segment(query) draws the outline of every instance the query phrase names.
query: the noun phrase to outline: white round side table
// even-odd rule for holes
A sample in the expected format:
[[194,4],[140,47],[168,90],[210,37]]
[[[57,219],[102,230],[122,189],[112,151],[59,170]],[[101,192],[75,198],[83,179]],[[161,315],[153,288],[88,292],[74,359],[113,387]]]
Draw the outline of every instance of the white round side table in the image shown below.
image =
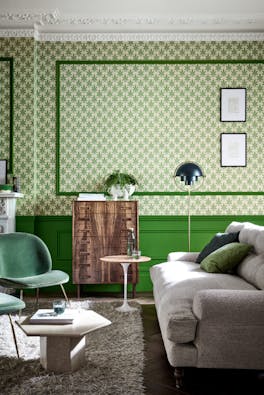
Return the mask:
[[121,306],[116,309],[117,310],[121,312],[128,312],[132,311],[137,310],[136,308],[132,307],[128,304],[127,297],[127,278],[128,268],[130,264],[135,264],[137,265],[141,263],[147,262],[151,260],[151,258],[146,256],[141,256],[140,258],[136,259],[130,256],[124,255],[114,255],[112,256],[106,256],[99,259],[103,262],[116,263],[117,263],[121,265],[123,269],[124,275],[124,298],[122,306]]

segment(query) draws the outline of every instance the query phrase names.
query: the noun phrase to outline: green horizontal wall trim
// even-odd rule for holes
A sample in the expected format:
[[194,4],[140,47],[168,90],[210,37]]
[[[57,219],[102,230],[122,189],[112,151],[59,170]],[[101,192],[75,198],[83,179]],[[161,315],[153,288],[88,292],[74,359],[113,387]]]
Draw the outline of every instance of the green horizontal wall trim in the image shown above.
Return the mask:
[[56,216],[35,216],[36,221],[39,222],[45,221],[46,222],[56,222],[60,221],[67,222],[72,222],[72,216],[70,215],[65,216],[61,215],[62,216],[58,216],[54,215]]
[[264,59],[231,59],[223,60],[211,59],[189,60],[185,60],[170,59],[166,60],[56,60],[56,67],[59,67],[60,64],[241,64],[239,63],[246,64],[253,64],[264,63]]
[[[264,64],[264,59],[229,59],[223,60],[213,59],[187,60],[179,59],[157,60],[150,60],[57,60],[56,64],[56,138],[57,142],[56,147],[56,195],[61,196],[75,196],[82,192],[91,193],[103,193],[96,191],[73,191],[69,192],[60,190],[60,66],[72,64],[74,65],[83,64],[99,64],[97,65],[110,64],[114,65],[123,64],[139,65],[142,64],[164,65],[169,64],[198,64],[245,64]],[[201,191],[203,192],[193,191],[191,195],[198,196],[247,196],[264,195],[264,191]],[[184,196],[189,194],[187,192],[175,191],[142,191],[140,192],[135,192],[134,196]]]
[[[251,196],[258,195],[264,195],[264,191],[228,191],[224,192],[220,191],[191,191],[191,195],[194,196],[211,196],[209,195],[216,196],[216,195],[223,196],[238,196],[243,195],[247,196],[253,195]],[[133,196],[188,196],[188,192],[180,192],[176,191],[172,192],[168,191],[156,191],[154,192],[146,191],[144,192],[134,192]],[[66,196],[78,196],[79,192],[73,191],[75,192],[57,192],[57,195]],[[103,192],[94,192],[87,192],[89,193],[96,193],[98,194]]]
[[[139,266],[139,282],[137,285],[137,291],[142,292],[152,292],[152,285],[149,274],[149,269],[152,265],[167,261],[168,253],[174,251],[188,251],[188,238],[187,234],[188,224],[188,220],[187,216],[147,216],[141,215],[139,219],[140,248],[143,254],[151,257],[151,261]],[[70,275],[70,280],[65,289],[70,293],[76,294],[76,287],[71,281],[72,272],[72,216],[16,216],[17,231],[34,233],[44,240],[50,250],[53,262],[53,268],[65,271]],[[234,221],[243,222],[252,222],[260,225],[264,225],[264,215],[235,215],[203,216],[191,216],[191,251],[199,251],[210,240],[215,233],[224,231],[230,222]],[[98,293],[122,293],[122,286],[119,284],[111,285],[102,284],[98,285],[83,285],[82,288],[85,293],[93,294]],[[61,292],[53,287],[42,292],[48,293]],[[128,289],[131,290],[130,284]]]
[[[255,192],[247,191],[236,192],[230,191],[223,192],[221,191],[202,191],[204,192],[196,191],[191,191],[191,196],[196,196],[213,195],[211,196],[220,195],[264,195],[264,191],[253,191]],[[164,192],[158,191],[160,192],[135,192],[134,195],[138,195],[138,196],[142,195],[149,196],[155,195],[162,196],[188,196],[188,192],[176,192],[178,191],[172,192]]]

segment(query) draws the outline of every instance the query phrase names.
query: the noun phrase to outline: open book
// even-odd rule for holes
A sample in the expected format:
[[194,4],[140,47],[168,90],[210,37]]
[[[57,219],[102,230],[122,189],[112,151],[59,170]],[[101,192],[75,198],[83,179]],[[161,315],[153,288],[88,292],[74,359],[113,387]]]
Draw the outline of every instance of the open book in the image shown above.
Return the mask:
[[62,314],[56,314],[53,309],[38,309],[37,312],[33,314],[29,320],[30,325],[31,324],[72,324],[74,320],[77,316],[78,314],[78,310],[66,309],[65,310]]

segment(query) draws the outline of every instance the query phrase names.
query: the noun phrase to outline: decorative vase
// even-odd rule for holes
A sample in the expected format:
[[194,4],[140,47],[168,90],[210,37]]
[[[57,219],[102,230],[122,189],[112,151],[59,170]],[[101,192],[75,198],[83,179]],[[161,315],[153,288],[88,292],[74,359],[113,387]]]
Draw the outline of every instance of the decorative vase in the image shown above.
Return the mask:
[[119,197],[120,199],[122,198],[125,200],[129,200],[130,196],[134,193],[135,189],[135,185],[129,184],[128,184],[123,187],[121,187],[118,183],[117,185],[113,185],[109,190],[109,194],[112,196],[113,200],[117,200]]
[[123,196],[123,192],[119,184],[115,185],[112,185],[110,189],[109,190],[110,195],[112,196],[113,200],[117,200],[117,199],[122,197]]
[[129,200],[130,196],[132,196],[132,195],[135,191],[135,185],[131,184],[126,184],[123,189],[123,196],[124,200]]

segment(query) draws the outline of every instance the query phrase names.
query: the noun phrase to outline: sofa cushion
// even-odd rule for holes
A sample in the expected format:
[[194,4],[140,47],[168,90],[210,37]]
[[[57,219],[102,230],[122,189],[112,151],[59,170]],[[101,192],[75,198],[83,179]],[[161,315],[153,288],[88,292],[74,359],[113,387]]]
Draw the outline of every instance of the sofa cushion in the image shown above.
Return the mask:
[[252,253],[251,253],[237,266],[236,270],[238,275],[244,279],[251,284],[260,289],[264,290],[264,254],[257,255]]
[[238,238],[239,232],[235,232],[231,233],[217,233],[212,239],[203,249],[198,256],[196,260],[196,263],[200,263],[210,254],[221,247],[227,244],[238,241]]
[[258,254],[263,254],[264,252],[264,226],[261,226],[249,223],[246,223],[239,235],[239,240],[240,242],[250,244],[254,246],[255,253]]
[[250,244],[254,247],[254,252],[257,254],[263,254],[264,252],[264,226],[257,225],[249,222],[239,222],[233,221],[235,222],[230,223],[226,229],[227,234],[228,233],[239,232],[239,241],[243,243]]
[[225,231],[226,233],[230,233],[239,232],[247,225],[245,224],[251,224],[248,222],[240,222],[234,221],[230,223],[227,227]]
[[247,244],[235,242],[234,243],[230,243],[223,246],[218,249],[207,256],[201,263],[201,268],[208,272],[213,273],[229,273],[233,271],[233,270],[242,260],[249,252],[252,246]]

